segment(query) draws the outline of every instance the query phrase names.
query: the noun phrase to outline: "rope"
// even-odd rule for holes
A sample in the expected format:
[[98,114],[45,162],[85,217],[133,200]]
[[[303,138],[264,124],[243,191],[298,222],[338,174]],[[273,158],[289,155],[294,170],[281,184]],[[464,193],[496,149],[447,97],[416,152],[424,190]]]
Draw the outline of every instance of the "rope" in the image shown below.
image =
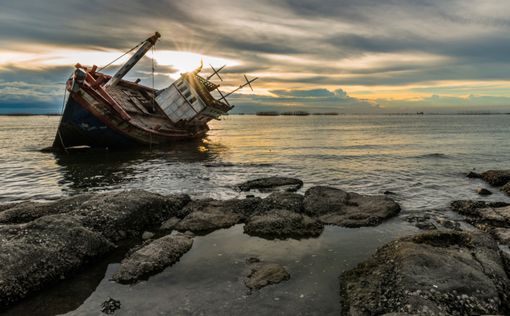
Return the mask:
[[[152,110],[155,111],[155,94],[154,90],[155,84],[155,65],[154,61],[155,55],[155,43],[152,47],[152,89],[153,89],[152,94]],[[150,151],[152,151],[152,133],[150,133]]]
[[145,42],[145,40],[144,40],[131,49],[115,59],[106,65],[98,69],[98,71],[100,71],[106,68],[115,62],[131,52],[135,49],[137,48]]

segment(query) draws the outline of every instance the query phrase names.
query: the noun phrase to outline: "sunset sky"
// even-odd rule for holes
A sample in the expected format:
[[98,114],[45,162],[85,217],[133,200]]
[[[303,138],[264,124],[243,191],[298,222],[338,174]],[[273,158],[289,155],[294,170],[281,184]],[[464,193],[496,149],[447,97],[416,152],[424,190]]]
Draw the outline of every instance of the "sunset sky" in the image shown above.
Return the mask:
[[[510,112],[510,2],[506,0],[453,1],[435,0],[384,1],[370,0],[330,0],[312,1],[304,0],[260,1],[209,0],[164,1],[116,0],[112,1],[84,0],[0,1],[0,113],[18,112],[55,113],[60,111],[65,83],[75,63],[104,65],[158,30],[162,35],[154,54],[150,52],[126,78],[131,79],[141,78],[143,83],[151,85],[151,57],[156,61],[156,88],[165,87],[178,77],[180,73],[197,67],[202,57],[205,65],[219,66],[226,64],[222,89],[228,92],[241,82],[243,73],[261,78],[255,83],[255,91],[245,90],[231,99],[238,112],[253,112],[263,110],[289,110],[334,111],[346,113],[442,112],[491,111]],[[112,74],[115,66],[106,71]]]

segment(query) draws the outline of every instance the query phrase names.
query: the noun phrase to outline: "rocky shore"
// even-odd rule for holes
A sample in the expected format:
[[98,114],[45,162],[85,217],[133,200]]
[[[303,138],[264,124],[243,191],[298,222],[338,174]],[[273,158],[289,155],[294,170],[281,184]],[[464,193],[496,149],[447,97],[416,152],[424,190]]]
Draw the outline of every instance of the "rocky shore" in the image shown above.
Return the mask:
[[[188,195],[162,195],[140,190],[104,193],[85,193],[48,203],[26,202],[0,206],[0,309],[5,308],[50,285],[62,281],[126,243],[131,246],[111,280],[122,284],[139,282],[173,265],[193,247],[194,236],[208,234],[216,230],[243,223],[245,235],[268,239],[296,239],[317,238],[328,224],[351,228],[377,225],[399,214],[400,206],[388,195],[365,195],[325,186],[310,187],[302,194],[296,192],[304,185],[300,179],[268,177],[236,185],[240,192],[247,192],[246,198],[225,200],[203,199],[192,200]],[[448,209],[400,216],[421,229],[422,233],[393,241],[378,249],[374,255],[340,277],[341,314],[346,315],[379,315],[386,314],[453,315],[510,314],[510,206],[505,202],[453,201]],[[274,286],[293,277],[280,263],[249,258],[244,283],[249,291],[263,291],[265,286]],[[470,173],[469,177],[482,179],[503,189],[510,184],[509,171],[492,171],[479,174]],[[111,298],[102,309],[112,312],[121,307],[121,303]],[[270,193],[263,198],[250,195],[253,190]],[[456,214],[456,218],[445,216],[448,212]]]

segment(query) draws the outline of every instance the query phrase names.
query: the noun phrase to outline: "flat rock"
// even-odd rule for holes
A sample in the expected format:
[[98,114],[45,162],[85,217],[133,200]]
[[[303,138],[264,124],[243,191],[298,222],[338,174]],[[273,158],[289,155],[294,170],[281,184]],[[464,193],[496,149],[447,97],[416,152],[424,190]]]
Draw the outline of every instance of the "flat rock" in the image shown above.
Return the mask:
[[172,230],[181,219],[177,217],[172,217],[162,223],[160,227],[160,230]]
[[42,288],[46,285],[63,279],[72,274],[91,260],[104,254],[115,246],[101,234],[85,227],[77,220],[69,216],[56,214],[42,217],[28,223],[12,225],[0,225],[0,232],[1,249],[0,254],[0,307],[9,305]]
[[266,213],[251,217],[244,226],[244,232],[249,235],[261,237],[269,239],[283,239],[290,238],[299,239],[313,237],[317,237],[323,232],[323,224],[316,220],[305,215],[286,210],[273,210]]
[[502,186],[509,182],[510,182],[510,170],[489,170],[480,174],[481,178],[488,183],[493,186]]
[[299,213],[303,212],[303,203],[304,197],[300,194],[289,192],[274,192],[262,200],[256,209],[256,213],[264,213],[276,209],[284,209]]
[[506,203],[487,203],[483,201],[475,201],[464,200],[452,202],[450,206],[452,210],[461,214],[467,216],[466,221],[483,229],[482,225],[493,227],[510,227],[510,206]]
[[492,192],[489,190],[485,188],[478,188],[477,191],[478,194],[482,196],[485,196],[492,195]]
[[276,284],[286,280],[290,279],[290,275],[282,265],[275,263],[255,262],[250,265],[250,273],[246,278],[244,282],[247,287],[251,290],[258,289],[272,284]]
[[298,190],[303,186],[303,182],[299,179],[286,177],[280,177],[272,176],[274,177],[261,178],[247,181],[238,185],[238,188],[242,191],[249,191],[253,189],[256,189],[262,192],[281,191],[294,192]]
[[310,188],[306,191],[304,201],[304,212],[308,215],[314,217],[318,217],[321,223],[349,227],[374,226],[380,224],[383,220],[397,215],[400,211],[400,207],[395,201],[388,197],[383,195],[372,196],[368,195],[361,195],[356,193],[344,191],[336,188],[319,186]]
[[510,182],[508,182],[508,183],[504,185],[501,189],[501,191],[505,193],[506,195],[510,196]]
[[122,261],[118,270],[113,274],[112,279],[117,282],[122,283],[134,283],[146,277],[159,272],[178,261],[182,256],[191,249],[194,239],[182,234],[177,235],[169,235],[155,240],[134,252]]
[[406,313],[424,315],[463,315],[506,314],[510,313],[510,282],[504,269],[496,242],[486,234],[447,231],[443,232],[435,231],[397,240],[382,247],[369,259],[352,270],[343,273],[341,277],[341,299],[343,315],[379,315],[387,313]]
[[251,197],[243,199],[237,199],[221,200],[207,199],[195,200],[190,202],[183,208],[176,213],[176,217],[183,218],[192,213],[198,211],[204,211],[204,209],[211,210],[216,210],[222,212],[230,212],[238,214],[243,218],[246,218],[254,213],[256,209],[259,205],[262,199],[258,197]]

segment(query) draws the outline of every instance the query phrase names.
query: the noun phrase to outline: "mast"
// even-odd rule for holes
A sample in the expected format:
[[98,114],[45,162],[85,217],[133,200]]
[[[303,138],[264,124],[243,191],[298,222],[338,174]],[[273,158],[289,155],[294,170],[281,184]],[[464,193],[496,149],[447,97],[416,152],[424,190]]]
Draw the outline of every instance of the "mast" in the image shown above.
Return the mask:
[[161,36],[159,32],[156,32],[155,34],[144,41],[142,46],[138,50],[115,74],[107,83],[106,86],[116,86],[121,79],[126,75],[139,60],[149,51],[151,47],[155,45],[157,40]]

